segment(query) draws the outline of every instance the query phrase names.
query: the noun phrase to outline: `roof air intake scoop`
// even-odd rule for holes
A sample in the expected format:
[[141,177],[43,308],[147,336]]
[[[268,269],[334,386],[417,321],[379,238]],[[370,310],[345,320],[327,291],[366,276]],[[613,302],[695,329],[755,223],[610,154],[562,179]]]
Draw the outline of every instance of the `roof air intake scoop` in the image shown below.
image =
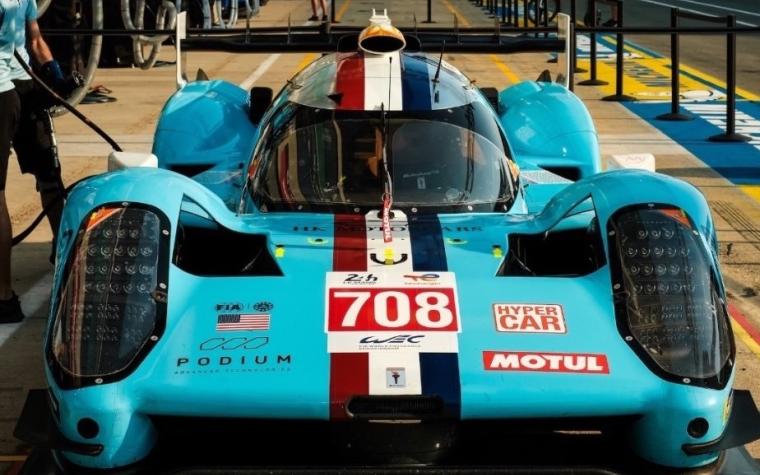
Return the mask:
[[402,50],[406,46],[406,42],[402,33],[396,27],[392,26],[390,18],[387,15],[387,10],[383,10],[383,14],[379,15],[373,8],[373,13],[370,19],[370,25],[363,30],[359,35],[358,42],[360,49],[368,53],[381,55]]

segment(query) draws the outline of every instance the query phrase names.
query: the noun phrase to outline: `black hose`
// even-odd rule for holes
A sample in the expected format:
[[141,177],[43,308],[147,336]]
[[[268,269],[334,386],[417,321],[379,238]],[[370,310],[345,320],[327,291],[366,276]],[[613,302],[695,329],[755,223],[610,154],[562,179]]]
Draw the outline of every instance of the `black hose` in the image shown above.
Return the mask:
[[114,150],[119,152],[123,151],[119,145],[104,131],[83,114],[74,107],[69,104],[38,77],[20,55],[18,51],[14,51],[14,55],[21,66],[32,79],[49,94],[51,95],[53,99],[79,119],[86,125],[103,138]]
[[[94,131],[106,141],[114,150],[119,152],[123,151],[116,141],[112,139],[109,135],[74,107],[69,104],[38,77],[20,55],[16,50],[14,54],[21,67],[29,74],[31,78],[60,104]],[[64,189],[52,202],[48,203],[28,227],[16,236],[12,238],[12,246],[15,246],[27,238],[41,222],[50,210],[68,195],[68,194],[76,185],[93,176],[88,176],[78,180]]]
[[41,222],[50,210],[66,197],[73,188],[80,183],[95,176],[94,174],[80,179],[65,188],[62,193],[57,196],[53,201],[49,202],[37,216],[29,226],[17,235],[12,238],[12,247],[17,245],[27,238]]

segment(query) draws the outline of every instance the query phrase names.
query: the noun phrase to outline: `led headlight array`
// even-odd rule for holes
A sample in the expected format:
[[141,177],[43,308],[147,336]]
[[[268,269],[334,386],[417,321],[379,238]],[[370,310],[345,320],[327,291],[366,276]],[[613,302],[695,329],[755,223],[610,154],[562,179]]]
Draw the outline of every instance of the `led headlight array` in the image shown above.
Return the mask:
[[149,345],[157,340],[165,317],[168,232],[167,221],[159,211],[134,205],[100,208],[89,215],[82,225],[66,265],[65,277],[61,284],[50,346],[50,351],[55,367],[59,369],[61,384],[80,385],[92,380],[95,385],[126,371]]
[[625,338],[652,369],[670,379],[689,384],[698,383],[709,386],[719,386],[725,383],[723,373],[731,362],[733,349],[724,302],[720,296],[714,269],[697,231],[683,211],[670,207],[645,206],[621,209],[611,218],[608,229],[615,301],[619,329]]

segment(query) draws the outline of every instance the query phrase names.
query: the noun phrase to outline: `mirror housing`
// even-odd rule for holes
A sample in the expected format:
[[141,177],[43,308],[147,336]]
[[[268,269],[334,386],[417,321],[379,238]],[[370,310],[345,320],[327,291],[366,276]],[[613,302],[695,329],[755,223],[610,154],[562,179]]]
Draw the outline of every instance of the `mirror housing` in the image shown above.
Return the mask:
[[273,96],[273,89],[266,87],[254,87],[250,90],[249,99],[249,117],[252,123],[259,124],[264,114],[271,104]]

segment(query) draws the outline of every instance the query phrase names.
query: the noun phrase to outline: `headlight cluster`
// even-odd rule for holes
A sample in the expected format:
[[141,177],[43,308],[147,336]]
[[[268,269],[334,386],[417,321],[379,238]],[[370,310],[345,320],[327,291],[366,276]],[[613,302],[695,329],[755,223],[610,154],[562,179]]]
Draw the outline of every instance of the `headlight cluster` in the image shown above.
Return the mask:
[[716,273],[692,223],[682,210],[669,207],[645,207],[623,208],[611,217],[608,228],[615,301],[619,329],[624,337],[651,368],[668,379],[712,387],[724,387],[732,362],[734,349],[724,302],[721,298],[716,283]]
[[167,275],[168,221],[159,210],[132,204],[98,208],[85,219],[70,253],[59,289],[54,323],[48,353],[59,383],[66,388],[118,379],[138,360],[142,358],[163,331],[166,309]]

